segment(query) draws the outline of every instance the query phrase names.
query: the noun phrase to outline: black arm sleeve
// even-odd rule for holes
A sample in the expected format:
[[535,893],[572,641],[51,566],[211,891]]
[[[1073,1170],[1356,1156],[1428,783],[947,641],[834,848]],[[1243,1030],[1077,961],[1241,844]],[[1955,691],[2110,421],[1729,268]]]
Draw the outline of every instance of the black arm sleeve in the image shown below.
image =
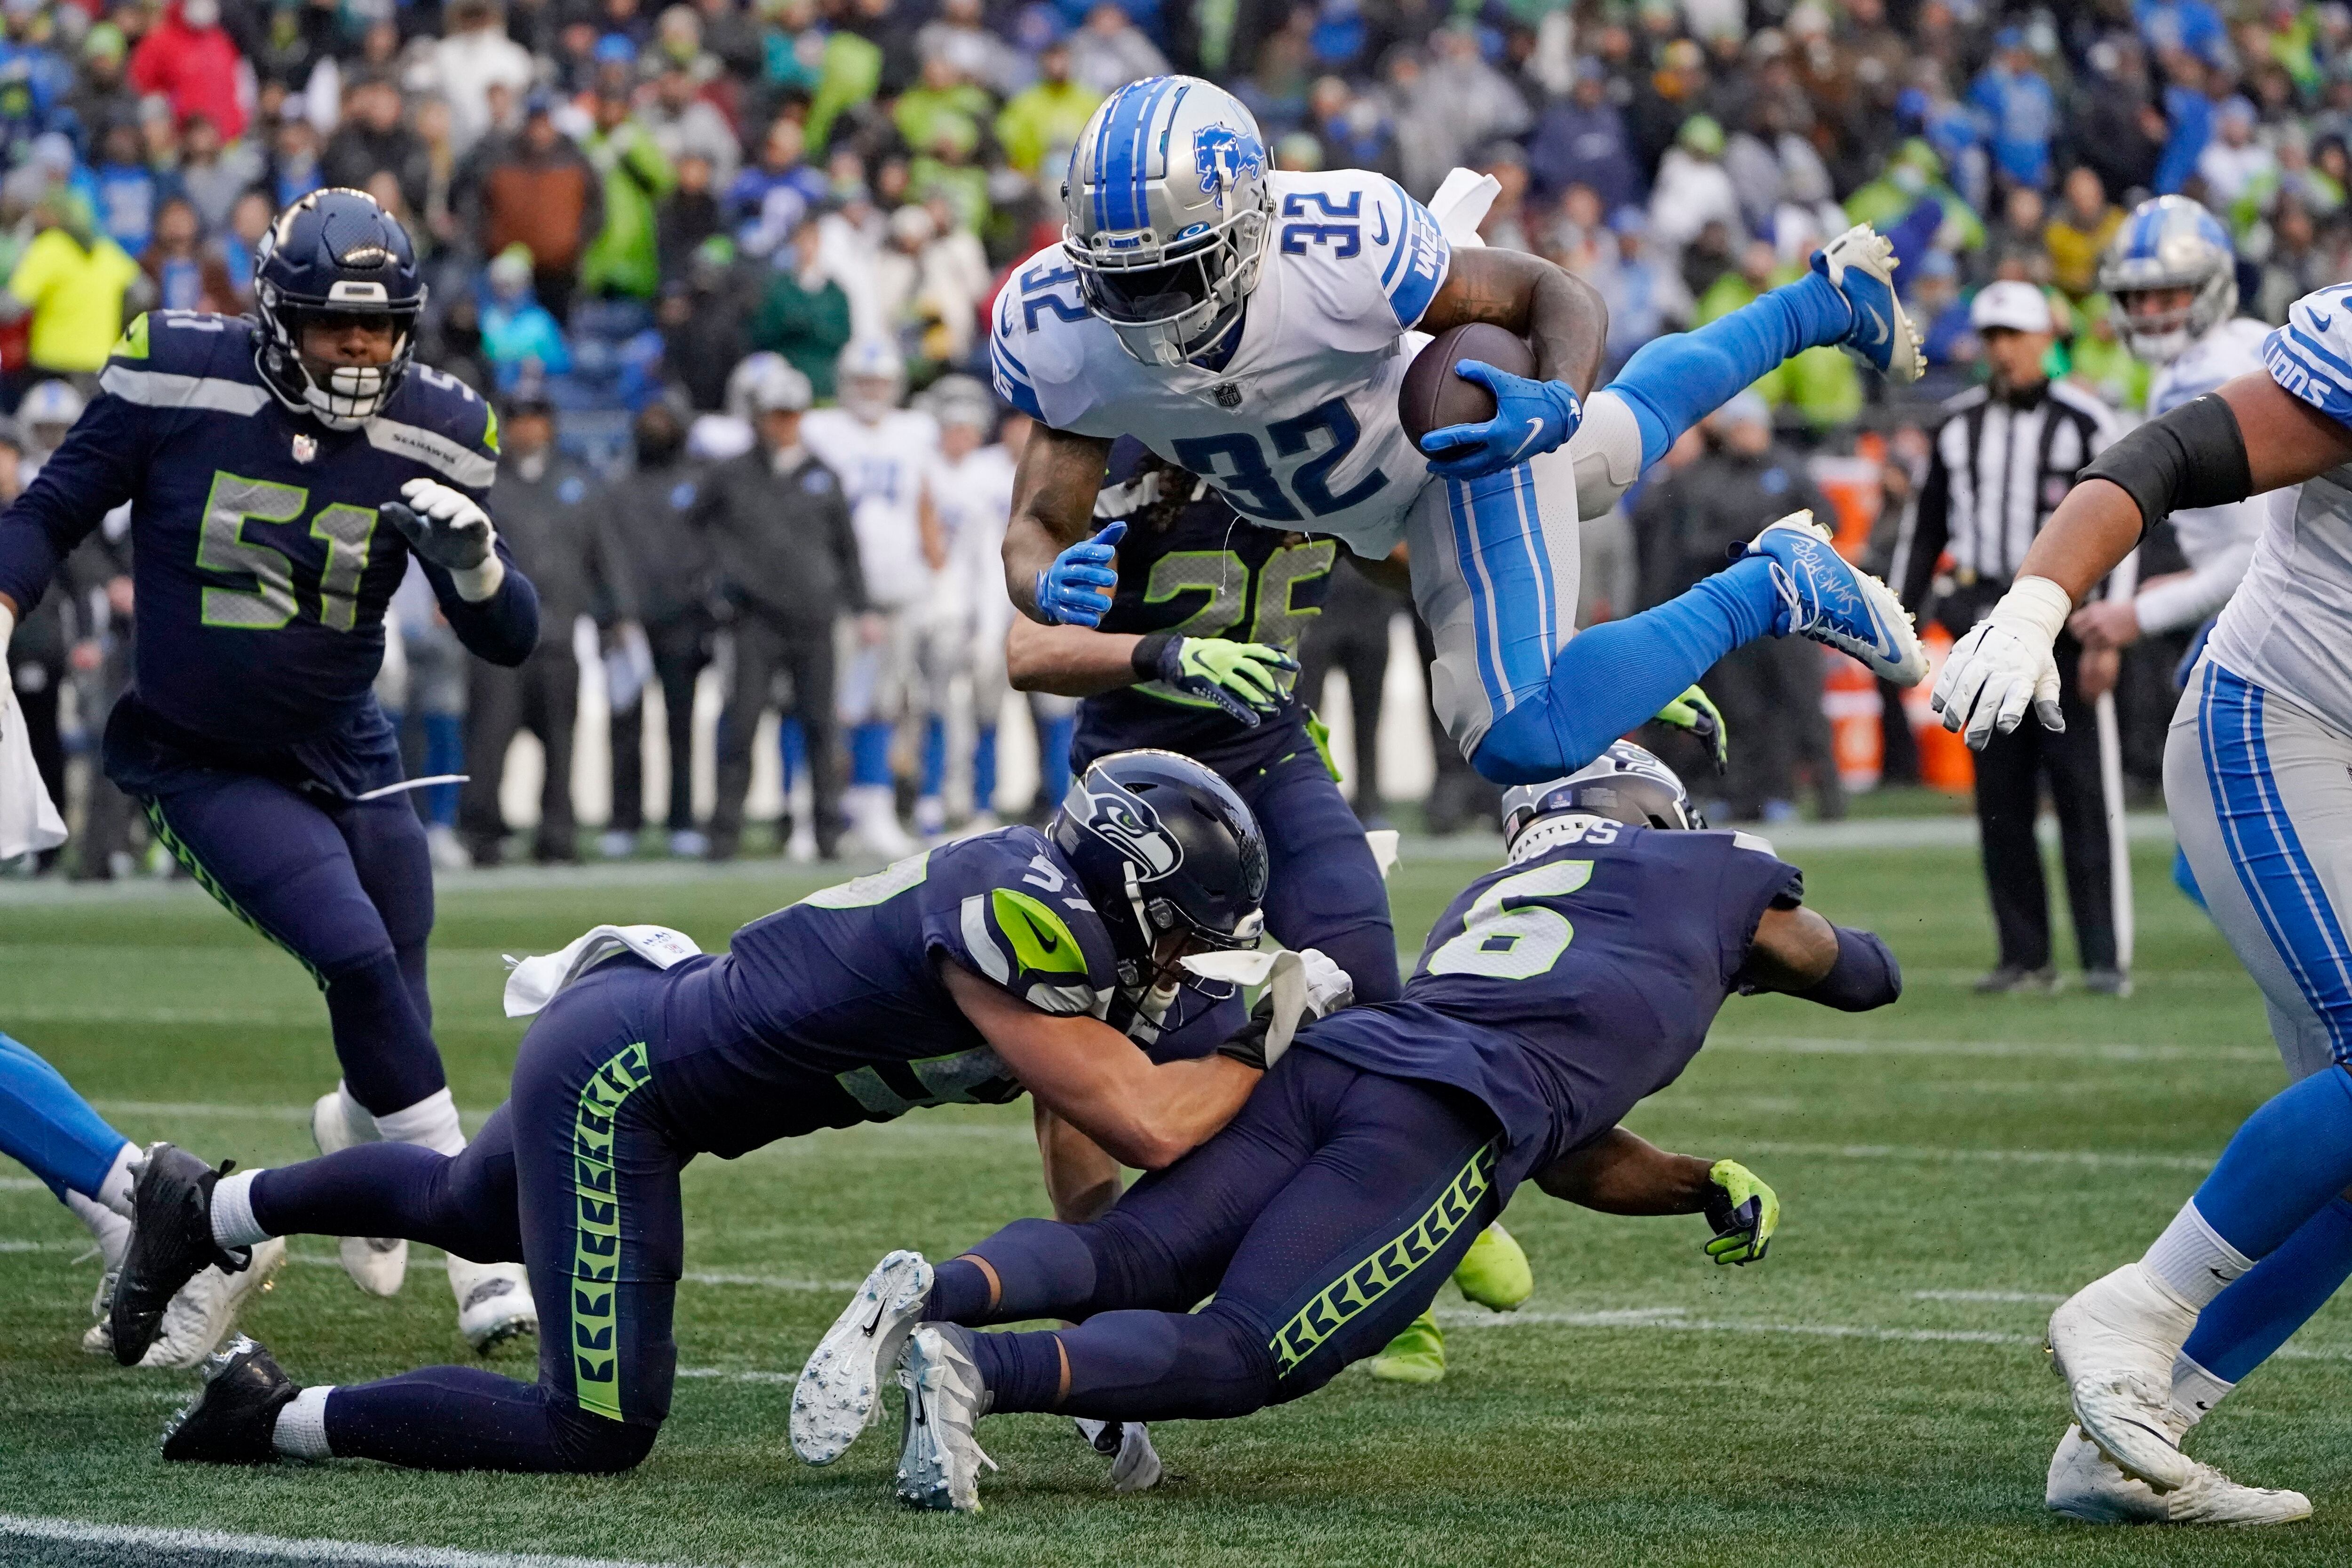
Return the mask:
[[1899,965],[1893,953],[1874,932],[1837,926],[1839,954],[1829,974],[1801,995],[1805,999],[1843,1011],[1854,1012],[1871,1010],[1899,999],[1903,984]]
[[[462,599],[446,570],[425,562],[425,571],[444,614],[464,647],[490,663],[511,668],[521,665],[537,647],[540,632],[540,606],[535,588],[516,564],[502,540],[493,545],[506,570],[498,592],[478,604]],[[562,630],[568,642],[571,632],[568,626]]]
[[2220,395],[2209,393],[2140,426],[2110,445],[2081,470],[2077,479],[2103,479],[2126,490],[2142,512],[2142,532],[2175,511],[2231,504],[2253,494],[2248,454],[2236,414]]

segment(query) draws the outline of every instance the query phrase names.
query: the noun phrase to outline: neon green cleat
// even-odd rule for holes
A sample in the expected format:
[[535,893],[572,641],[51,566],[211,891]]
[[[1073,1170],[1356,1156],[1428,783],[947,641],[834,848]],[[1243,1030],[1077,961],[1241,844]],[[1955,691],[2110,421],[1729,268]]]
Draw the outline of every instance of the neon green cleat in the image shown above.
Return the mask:
[[1513,1311],[1533,1295],[1535,1285],[1528,1258],[1519,1246],[1499,1222],[1489,1226],[1472,1243],[1452,1279],[1468,1300],[1496,1312]]
[[1444,1341],[1433,1310],[1424,1311],[1368,1364],[1371,1375],[1380,1380],[1433,1385],[1446,1375]]

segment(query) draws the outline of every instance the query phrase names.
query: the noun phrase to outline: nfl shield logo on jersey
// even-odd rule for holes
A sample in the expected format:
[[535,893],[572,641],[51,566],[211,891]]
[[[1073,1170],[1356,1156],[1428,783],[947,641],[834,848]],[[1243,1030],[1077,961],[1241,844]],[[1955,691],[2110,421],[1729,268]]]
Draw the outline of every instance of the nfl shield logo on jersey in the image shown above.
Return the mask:
[[317,444],[314,437],[307,434],[297,433],[291,439],[291,457],[299,463],[308,464],[314,460],[317,454]]
[[1234,383],[1224,383],[1214,386],[1213,393],[1213,399],[1221,408],[1231,410],[1238,408],[1243,400],[1243,393],[1238,384]]
[[1264,172],[1265,148],[1255,136],[1219,124],[1201,128],[1194,135],[1195,156],[1202,194],[1220,193],[1230,188],[1234,180],[1244,172],[1255,176]]

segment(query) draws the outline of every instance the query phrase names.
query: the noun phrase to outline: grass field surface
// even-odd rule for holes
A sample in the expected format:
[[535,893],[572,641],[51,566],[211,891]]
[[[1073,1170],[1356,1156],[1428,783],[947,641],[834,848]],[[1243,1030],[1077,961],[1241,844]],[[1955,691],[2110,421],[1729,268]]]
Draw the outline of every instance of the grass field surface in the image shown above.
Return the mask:
[[[2265,1534],[2098,1530],[2059,1522],[2041,1508],[2043,1468],[2065,1419],[2038,1339],[2052,1303],[2151,1240],[2242,1116],[2283,1082],[2255,993],[2209,924],[2169,887],[2167,845],[2140,844],[2137,995],[1977,998],[1991,944],[1973,852],[1958,847],[1795,852],[1816,908],[1887,936],[1909,976],[1898,1007],[1853,1017],[1783,998],[1735,999],[1693,1068],[1631,1122],[1668,1147],[1746,1161],[1778,1187],[1787,1217],[1768,1261],[1740,1271],[1707,1266],[1701,1221],[1607,1219],[1523,1190],[1507,1216],[1536,1265],[1537,1298],[1507,1318],[1441,1298],[1453,1372],[1433,1390],[1385,1385],[1352,1372],[1311,1398],[1244,1420],[1155,1428],[1171,1479],[1154,1493],[1120,1498],[1065,1420],[1024,1415],[982,1426],[996,1460],[979,1519],[910,1515],[891,1500],[896,1415],[827,1471],[799,1467],[784,1447],[788,1382],[856,1279],[893,1246],[947,1255],[1042,1204],[1025,1106],[918,1111],[892,1124],[819,1135],[688,1170],[688,1273],[677,1312],[682,1371],[672,1417],[648,1463],[618,1479],[415,1475],[355,1462],[250,1471],[163,1466],[157,1434],[193,1378],[120,1370],[78,1351],[95,1270],[71,1217],[16,1166],[0,1173],[0,1563],[491,1563],[530,1553],[666,1563],[932,1563],[1130,1568],[1195,1564],[2347,1563],[2352,1548],[2352,1312],[2332,1306],[2200,1432],[2198,1452],[2246,1480],[2309,1491],[2316,1521]],[[308,1155],[307,1104],[335,1079],[321,1004],[295,963],[184,888],[148,895],[0,897],[0,1026],[56,1062],[128,1135],[266,1165]],[[499,1015],[500,954],[550,951],[600,920],[664,921],[716,948],[735,926],[810,889],[818,879],[778,866],[773,874],[444,884],[434,957],[437,1032],[458,1101],[475,1121],[499,1101],[521,1029]],[[246,1321],[300,1382],[350,1382],[466,1356],[437,1257],[421,1250],[400,1298],[362,1298],[313,1237]],[[1423,858],[1391,883],[1401,937],[1414,943],[1476,863]],[[509,1349],[491,1364],[529,1376],[529,1353]]]

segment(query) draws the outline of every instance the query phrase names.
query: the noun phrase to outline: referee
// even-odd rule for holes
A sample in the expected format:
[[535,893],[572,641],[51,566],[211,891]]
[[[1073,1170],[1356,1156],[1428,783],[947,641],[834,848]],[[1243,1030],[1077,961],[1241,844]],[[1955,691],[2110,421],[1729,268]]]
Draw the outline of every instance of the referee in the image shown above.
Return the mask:
[[[2113,412],[2080,386],[2050,381],[2043,364],[2056,335],[2047,297],[2031,283],[2004,279],[1984,287],[1970,306],[1969,322],[1982,342],[1990,381],[1948,400],[1914,516],[1896,546],[1889,574],[1908,608],[1939,621],[1957,639],[1982,618],[2007,588],[2036,536],[2084,465],[2118,433]],[[2117,956],[2117,915],[2096,712],[2083,682],[2085,653],[2070,633],[2055,645],[2065,730],[2053,734],[2031,722],[1993,739],[1976,759],[1976,800],[1983,862],[1999,942],[1998,965],[1977,984],[1981,992],[2048,991],[2055,987],[2049,902],[2035,827],[2042,783],[2046,780],[2059,825],[2064,873],[2086,989],[2115,995],[2129,990]]]

